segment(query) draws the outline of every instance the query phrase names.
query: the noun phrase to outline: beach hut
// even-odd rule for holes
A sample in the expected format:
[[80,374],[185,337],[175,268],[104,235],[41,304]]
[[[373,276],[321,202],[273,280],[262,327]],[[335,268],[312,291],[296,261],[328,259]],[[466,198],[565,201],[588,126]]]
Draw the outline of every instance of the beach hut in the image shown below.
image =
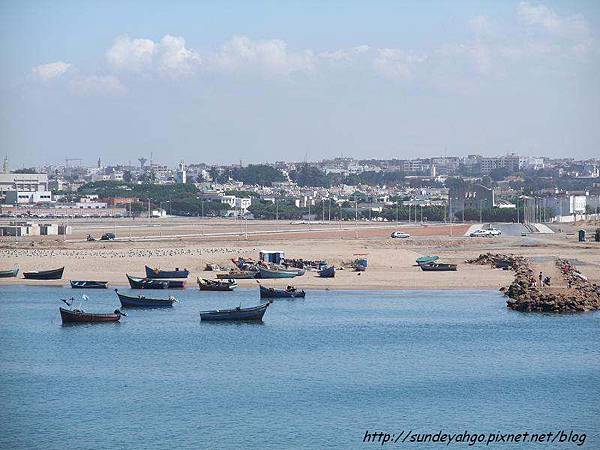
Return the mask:
[[267,263],[281,264],[285,258],[284,251],[276,250],[263,250],[259,252],[259,259]]

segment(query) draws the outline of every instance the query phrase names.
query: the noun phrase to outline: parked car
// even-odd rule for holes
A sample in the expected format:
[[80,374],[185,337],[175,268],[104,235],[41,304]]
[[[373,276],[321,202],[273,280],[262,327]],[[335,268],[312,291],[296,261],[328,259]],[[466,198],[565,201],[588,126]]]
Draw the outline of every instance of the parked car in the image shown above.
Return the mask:
[[106,233],[102,235],[100,239],[103,240],[114,240],[116,237],[117,236],[113,233]]
[[492,236],[492,233],[488,230],[479,229],[470,233],[469,237],[488,237]]
[[392,238],[409,238],[410,236],[410,234],[404,232],[398,231],[394,231],[391,235]]

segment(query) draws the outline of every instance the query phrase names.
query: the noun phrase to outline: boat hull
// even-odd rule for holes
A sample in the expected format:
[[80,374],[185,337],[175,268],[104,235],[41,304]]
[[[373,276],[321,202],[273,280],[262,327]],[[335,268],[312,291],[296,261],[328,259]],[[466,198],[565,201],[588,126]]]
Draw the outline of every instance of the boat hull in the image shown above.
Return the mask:
[[121,294],[117,291],[116,292],[122,306],[122,307],[133,308],[131,307],[140,308],[151,308],[172,307],[174,302],[177,300],[173,299],[157,299],[147,298],[143,296],[134,297]]
[[416,259],[416,263],[420,266],[426,264],[428,264],[433,263],[439,259],[439,257],[437,256],[424,256]]
[[133,277],[126,275],[130,285],[131,289],[167,289],[169,286],[169,281],[165,280],[150,279]]
[[187,278],[189,275],[189,271],[186,269],[182,270],[166,271],[156,269],[152,269],[150,266],[145,266],[146,276],[147,278],[152,279],[158,278],[159,279],[182,278]]
[[245,308],[238,308],[226,310],[204,311],[200,312],[201,320],[204,321],[254,321],[258,322],[262,321],[264,315],[270,303],[266,303],[257,307]]
[[109,281],[74,281],[70,281],[71,288],[76,289],[106,289]]
[[228,292],[233,291],[237,287],[237,283],[233,282],[223,281],[219,281],[207,280],[198,278],[197,281],[200,290],[205,291],[209,291]]
[[268,299],[277,298],[305,298],[305,291],[289,291],[281,289],[265,288],[267,287],[260,286],[260,298],[270,298]]
[[17,268],[9,270],[4,270],[0,271],[0,278],[8,278],[15,277],[18,275],[19,269]]
[[457,269],[457,265],[455,264],[447,264],[429,263],[431,264],[426,264],[420,265],[421,270],[426,271],[456,271]]
[[37,271],[23,272],[24,279],[45,280],[50,280],[61,279],[63,275],[64,267],[62,268],[44,271]]
[[294,271],[284,270],[272,270],[260,267],[260,278],[265,279],[274,279],[293,278],[298,276],[298,272]]
[[60,311],[62,323],[94,323],[113,322],[117,322],[121,319],[121,314],[113,313],[103,314],[89,313],[83,312],[73,311],[60,307],[59,309]]

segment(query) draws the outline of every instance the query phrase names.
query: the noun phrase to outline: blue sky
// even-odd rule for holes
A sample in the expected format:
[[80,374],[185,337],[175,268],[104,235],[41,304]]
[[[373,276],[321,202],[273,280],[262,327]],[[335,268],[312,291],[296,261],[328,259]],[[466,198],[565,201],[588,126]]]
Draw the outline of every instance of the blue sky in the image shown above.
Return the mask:
[[600,2],[423,1],[403,2],[159,2],[3,1],[0,5],[0,154],[8,154],[12,167],[60,161],[66,157],[81,157],[87,164],[100,157],[107,163],[126,162],[151,153],[160,161],[252,162],[313,159],[344,155],[365,158],[404,158],[450,154],[502,154],[513,151],[526,155],[589,157],[600,156],[600,53],[599,44]]

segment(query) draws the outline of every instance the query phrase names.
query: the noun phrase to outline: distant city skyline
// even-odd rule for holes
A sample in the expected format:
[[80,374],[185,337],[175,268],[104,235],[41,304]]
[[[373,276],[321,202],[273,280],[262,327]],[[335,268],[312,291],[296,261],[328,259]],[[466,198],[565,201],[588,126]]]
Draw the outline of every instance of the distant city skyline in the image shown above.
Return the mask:
[[172,2],[167,9],[161,2],[124,1],[118,7],[100,2],[7,2],[0,4],[0,57],[0,156],[8,155],[10,168],[64,163],[65,158],[82,158],[84,165],[93,165],[99,156],[105,163],[122,164],[143,157],[173,166],[180,161],[219,164],[316,160],[344,156],[362,159],[404,159],[475,154],[498,156],[514,152],[524,156],[590,158],[600,156],[600,43],[600,3],[594,1],[496,2],[299,2]]

